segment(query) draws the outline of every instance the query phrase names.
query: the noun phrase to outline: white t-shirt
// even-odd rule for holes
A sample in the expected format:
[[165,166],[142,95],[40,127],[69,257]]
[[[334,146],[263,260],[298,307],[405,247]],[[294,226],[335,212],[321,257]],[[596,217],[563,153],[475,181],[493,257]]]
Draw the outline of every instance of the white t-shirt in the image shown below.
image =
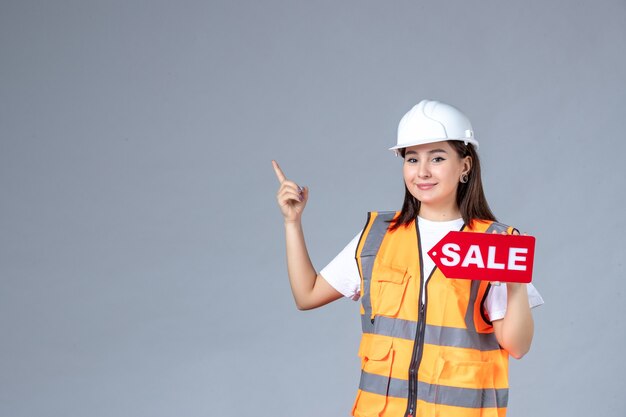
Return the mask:
[[[319,274],[341,294],[356,301],[360,295],[360,278],[355,257],[357,246],[362,232],[359,232],[352,240]],[[440,222],[435,222],[418,217],[418,221],[421,241],[422,257],[424,264],[424,273],[427,277],[436,265],[427,252],[450,231],[461,230],[464,223],[462,219]],[[507,304],[507,285],[492,285],[484,305],[490,320],[498,320],[503,318],[506,312]],[[533,285],[529,283],[527,287],[529,304],[532,309],[544,303],[542,297]],[[423,297],[426,292],[422,291]]]

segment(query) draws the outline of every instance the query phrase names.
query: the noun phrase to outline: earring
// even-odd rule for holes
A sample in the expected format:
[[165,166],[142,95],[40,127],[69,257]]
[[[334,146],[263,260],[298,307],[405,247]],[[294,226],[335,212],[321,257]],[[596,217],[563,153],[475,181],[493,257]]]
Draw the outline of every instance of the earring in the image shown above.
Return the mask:
[[467,173],[463,173],[460,178],[460,182],[463,183],[467,183],[469,178]]

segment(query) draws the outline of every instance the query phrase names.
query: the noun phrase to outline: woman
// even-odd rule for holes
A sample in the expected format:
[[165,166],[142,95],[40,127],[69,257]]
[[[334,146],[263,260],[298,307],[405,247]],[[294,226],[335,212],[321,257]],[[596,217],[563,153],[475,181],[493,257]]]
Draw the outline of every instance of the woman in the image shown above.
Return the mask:
[[302,310],[315,308],[345,296],[361,300],[362,329],[363,335],[359,350],[362,361],[361,379],[352,415],[357,416],[505,416],[508,399],[508,356],[520,358],[530,349],[533,333],[533,321],[530,309],[544,302],[532,285],[509,283],[502,285],[487,282],[445,278],[426,253],[451,230],[492,233],[519,234],[514,228],[496,222],[483,193],[476,140],[469,119],[455,107],[436,101],[423,100],[409,111],[399,123],[397,145],[391,148],[404,158],[405,199],[401,212],[371,212],[364,230],[318,275],[308,256],[301,224],[301,217],[310,191],[287,179],[275,160],[272,165],[281,184],[276,198],[284,216],[289,279],[297,307]]

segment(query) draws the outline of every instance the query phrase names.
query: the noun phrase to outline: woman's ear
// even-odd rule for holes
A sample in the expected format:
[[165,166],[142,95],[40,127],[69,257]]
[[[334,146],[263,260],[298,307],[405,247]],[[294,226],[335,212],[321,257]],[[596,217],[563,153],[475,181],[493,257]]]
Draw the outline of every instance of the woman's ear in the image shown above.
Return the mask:
[[463,160],[463,173],[467,174],[471,171],[472,163],[472,157],[470,156],[465,156]]

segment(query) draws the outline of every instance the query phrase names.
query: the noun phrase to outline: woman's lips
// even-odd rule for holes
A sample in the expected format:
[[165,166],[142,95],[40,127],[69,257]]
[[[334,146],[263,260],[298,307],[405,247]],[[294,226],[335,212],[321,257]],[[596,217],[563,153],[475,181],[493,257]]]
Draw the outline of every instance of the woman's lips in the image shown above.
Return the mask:
[[431,183],[426,183],[422,184],[416,184],[417,188],[421,190],[429,190],[435,186],[437,184]]

